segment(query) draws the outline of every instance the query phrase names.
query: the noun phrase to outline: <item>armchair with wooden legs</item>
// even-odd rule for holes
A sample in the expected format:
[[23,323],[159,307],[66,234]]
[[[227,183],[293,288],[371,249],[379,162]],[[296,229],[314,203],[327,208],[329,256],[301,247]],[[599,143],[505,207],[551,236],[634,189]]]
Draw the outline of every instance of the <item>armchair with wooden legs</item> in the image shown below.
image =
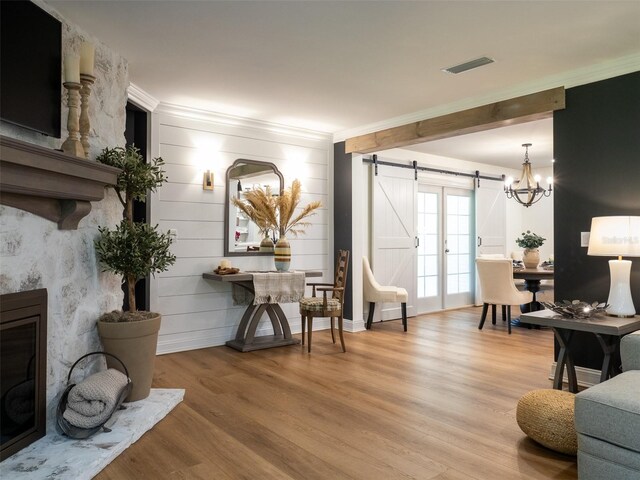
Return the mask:
[[503,321],[507,321],[508,333],[511,334],[511,305],[516,305],[530,303],[533,299],[533,293],[526,291],[519,291],[514,284],[513,275],[513,267],[511,259],[497,259],[477,258],[476,263],[478,276],[480,284],[480,290],[483,307],[481,319],[478,328],[482,329],[484,325],[489,305],[492,305],[492,324],[496,325],[496,305],[502,305],[502,315]]
[[375,307],[376,302],[397,303],[401,304],[402,323],[405,333],[407,330],[407,309],[408,293],[406,289],[394,286],[381,286],[376,280],[371,269],[369,262],[366,256],[363,259],[363,280],[364,300],[369,303],[369,312],[367,321],[365,326],[367,330],[371,328],[374,315]]
[[[313,320],[314,317],[329,317],[330,321],[332,341],[335,343],[334,320],[336,317],[338,321],[338,330],[343,352],[346,352],[343,331],[343,313],[345,289],[348,269],[349,257],[349,251],[343,250],[339,250],[337,262],[335,270],[335,279],[333,284],[327,283],[308,283],[307,285],[312,287],[312,297],[305,297],[300,300],[299,304],[301,317],[302,333],[302,343],[304,346],[305,340],[305,329],[308,333],[307,344],[308,352],[311,351]],[[322,297],[315,296],[322,291]]]

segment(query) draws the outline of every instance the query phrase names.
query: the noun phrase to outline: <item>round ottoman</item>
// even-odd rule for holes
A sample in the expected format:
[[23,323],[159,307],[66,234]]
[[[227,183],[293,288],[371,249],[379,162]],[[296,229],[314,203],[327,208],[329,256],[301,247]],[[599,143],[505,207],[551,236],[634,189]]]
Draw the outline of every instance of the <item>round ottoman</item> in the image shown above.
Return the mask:
[[574,422],[574,413],[575,395],[564,391],[552,389],[541,389],[529,392],[520,399],[517,406],[516,417],[519,426],[525,434],[535,441],[552,450],[569,455],[577,455],[577,437]]

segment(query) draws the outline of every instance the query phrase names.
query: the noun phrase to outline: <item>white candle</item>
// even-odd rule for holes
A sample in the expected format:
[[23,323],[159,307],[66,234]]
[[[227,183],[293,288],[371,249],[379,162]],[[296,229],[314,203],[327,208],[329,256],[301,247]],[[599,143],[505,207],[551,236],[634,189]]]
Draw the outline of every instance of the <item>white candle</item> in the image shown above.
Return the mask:
[[80,62],[80,73],[85,74],[92,75],[93,77],[94,71],[94,65],[95,47],[93,43],[88,42],[84,42],[81,47]]
[[67,54],[64,59],[64,64],[65,82],[80,83],[79,57],[77,55]]
[[223,259],[220,262],[220,268],[225,269],[227,269],[231,267],[231,263],[229,260]]

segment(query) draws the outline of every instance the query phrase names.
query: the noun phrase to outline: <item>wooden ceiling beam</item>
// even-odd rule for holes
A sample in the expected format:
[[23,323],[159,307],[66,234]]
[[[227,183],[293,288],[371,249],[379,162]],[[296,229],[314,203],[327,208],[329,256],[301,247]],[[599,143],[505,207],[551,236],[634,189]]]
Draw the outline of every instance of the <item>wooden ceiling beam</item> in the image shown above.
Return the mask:
[[465,110],[371,133],[350,138],[345,141],[345,147],[346,153],[369,153],[394,148],[399,148],[419,143],[487,130],[499,127],[517,124],[551,117],[555,110],[565,109],[565,87],[558,87],[552,89]]

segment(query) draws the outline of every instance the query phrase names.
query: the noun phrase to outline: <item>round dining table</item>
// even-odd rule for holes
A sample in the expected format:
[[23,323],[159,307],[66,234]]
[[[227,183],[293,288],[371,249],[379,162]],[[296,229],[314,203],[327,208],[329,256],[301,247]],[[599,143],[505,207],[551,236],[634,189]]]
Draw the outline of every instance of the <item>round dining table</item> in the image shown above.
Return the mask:
[[[513,279],[523,279],[524,283],[525,289],[533,294],[533,301],[529,303],[520,305],[520,309],[523,314],[541,310],[543,306],[536,300],[536,295],[541,289],[541,280],[553,280],[554,276],[554,272],[552,267],[522,268],[513,267]],[[512,326],[521,327],[532,328],[531,325],[521,321],[520,318],[513,318],[511,321]],[[538,325],[536,328],[540,328]]]
[[554,272],[553,268],[545,267],[539,267],[535,268],[514,268],[513,273],[513,279],[523,279],[526,290],[533,293],[533,301],[527,304],[520,305],[522,313],[527,313],[543,309],[541,305],[536,299],[536,295],[541,289],[541,280],[553,280],[554,276]]

